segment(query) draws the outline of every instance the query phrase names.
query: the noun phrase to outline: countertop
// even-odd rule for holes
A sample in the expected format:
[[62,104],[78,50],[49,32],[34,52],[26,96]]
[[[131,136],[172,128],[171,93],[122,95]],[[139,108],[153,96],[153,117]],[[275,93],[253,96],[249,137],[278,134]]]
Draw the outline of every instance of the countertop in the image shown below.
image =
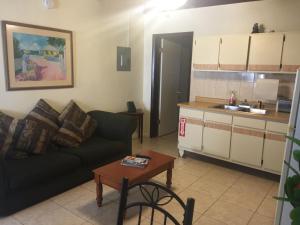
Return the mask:
[[284,123],[288,123],[290,114],[288,113],[277,112],[274,110],[268,110],[266,115],[251,113],[249,112],[235,111],[223,109],[213,108],[213,106],[218,105],[218,103],[212,102],[203,102],[195,101],[193,102],[179,103],[178,106],[181,107],[186,108],[197,109],[209,112],[214,112],[218,113],[229,114],[235,116],[239,116],[248,118],[259,119],[269,121],[279,122]]

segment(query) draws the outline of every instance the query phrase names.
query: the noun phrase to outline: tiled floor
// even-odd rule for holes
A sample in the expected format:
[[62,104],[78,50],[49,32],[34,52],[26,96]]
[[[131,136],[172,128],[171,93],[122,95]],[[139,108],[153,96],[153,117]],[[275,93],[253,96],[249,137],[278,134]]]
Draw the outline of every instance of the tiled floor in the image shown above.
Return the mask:
[[[194,225],[273,225],[276,203],[276,201],[271,197],[277,195],[278,183],[272,181],[233,170],[204,162],[190,158],[177,158],[175,162],[175,168],[173,174],[173,189],[181,198],[193,197],[196,201],[194,213]],[[96,207],[95,196],[95,183],[91,181],[41,203],[5,218],[0,218],[0,225],[89,225],[93,224],[106,225],[111,225],[116,224],[116,219],[119,195],[116,191],[104,185],[104,205],[100,208]],[[140,145],[136,139],[134,142],[134,151],[137,152],[142,149],[151,149],[168,154],[173,155],[177,157],[176,135],[170,135],[157,139],[145,139],[144,144]],[[168,210],[178,215],[182,212],[180,208],[175,205],[170,205]],[[134,225],[137,217],[134,215],[128,219],[126,224],[130,225]],[[159,182],[165,182],[165,174],[161,174],[154,179]],[[143,213],[143,224],[147,224],[148,213]],[[161,219],[158,215],[155,219],[157,224],[161,224]],[[130,197],[135,198],[134,194]]]

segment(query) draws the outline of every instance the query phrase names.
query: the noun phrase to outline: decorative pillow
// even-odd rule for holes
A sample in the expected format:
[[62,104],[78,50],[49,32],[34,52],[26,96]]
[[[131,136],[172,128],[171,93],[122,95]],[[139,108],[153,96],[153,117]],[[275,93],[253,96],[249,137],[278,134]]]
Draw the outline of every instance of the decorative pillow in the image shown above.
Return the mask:
[[32,111],[27,115],[25,119],[32,120],[37,122],[43,127],[48,129],[51,135],[54,135],[55,131],[59,128],[59,123],[58,119],[59,113],[54,109],[45,101],[42,99],[40,99]]
[[81,130],[82,134],[83,141],[87,140],[90,136],[91,137],[95,130],[97,126],[97,121],[93,119],[90,115],[86,114],[73,100],[71,100],[59,116],[58,119],[61,124],[66,120],[72,122]]
[[42,153],[46,150],[48,145],[50,141],[50,136],[46,129],[39,127],[35,121],[14,119],[14,118],[3,113],[0,113],[0,155],[5,158],[10,159],[19,159],[26,158],[29,153],[38,154]]
[[15,130],[18,122],[18,120],[14,120],[14,118],[5,114],[1,112],[0,113],[0,153],[1,157],[5,158],[7,154],[7,153],[10,149],[10,147],[13,141],[13,135],[11,135],[12,132],[13,134]]
[[20,130],[23,125],[23,121],[21,120],[16,119],[1,112],[0,113],[0,152],[1,158],[12,159],[18,159],[25,158],[27,157],[27,153],[23,152],[18,152],[20,151],[15,150],[13,144],[20,131]]
[[81,142],[83,141],[83,137],[81,129],[78,128],[73,122],[66,120],[65,120],[62,126],[55,135],[52,140],[57,144],[62,146],[69,147],[78,147]]
[[38,123],[34,121],[30,120],[24,120],[24,124],[15,142],[15,149],[20,151],[24,151],[31,154],[40,154],[44,153],[47,149],[49,145],[51,140],[51,136],[49,130],[45,128]]

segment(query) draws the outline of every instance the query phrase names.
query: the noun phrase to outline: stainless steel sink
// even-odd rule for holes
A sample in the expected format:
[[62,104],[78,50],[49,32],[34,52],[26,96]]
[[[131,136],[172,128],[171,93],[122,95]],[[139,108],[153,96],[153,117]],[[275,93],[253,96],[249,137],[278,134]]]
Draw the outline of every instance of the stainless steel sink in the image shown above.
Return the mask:
[[239,111],[252,113],[257,114],[266,114],[267,112],[267,110],[263,109],[249,107],[232,106],[228,105],[221,104],[217,105],[211,106],[211,108],[221,109],[235,111]]

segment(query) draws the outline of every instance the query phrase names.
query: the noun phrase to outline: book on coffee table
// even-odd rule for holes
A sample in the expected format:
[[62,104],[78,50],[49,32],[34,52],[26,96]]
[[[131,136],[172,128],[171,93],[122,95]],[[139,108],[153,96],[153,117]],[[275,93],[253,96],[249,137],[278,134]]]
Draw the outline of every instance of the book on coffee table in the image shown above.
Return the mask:
[[121,165],[126,166],[141,168],[143,168],[148,165],[149,159],[145,158],[141,158],[133,156],[127,156],[121,161]]

